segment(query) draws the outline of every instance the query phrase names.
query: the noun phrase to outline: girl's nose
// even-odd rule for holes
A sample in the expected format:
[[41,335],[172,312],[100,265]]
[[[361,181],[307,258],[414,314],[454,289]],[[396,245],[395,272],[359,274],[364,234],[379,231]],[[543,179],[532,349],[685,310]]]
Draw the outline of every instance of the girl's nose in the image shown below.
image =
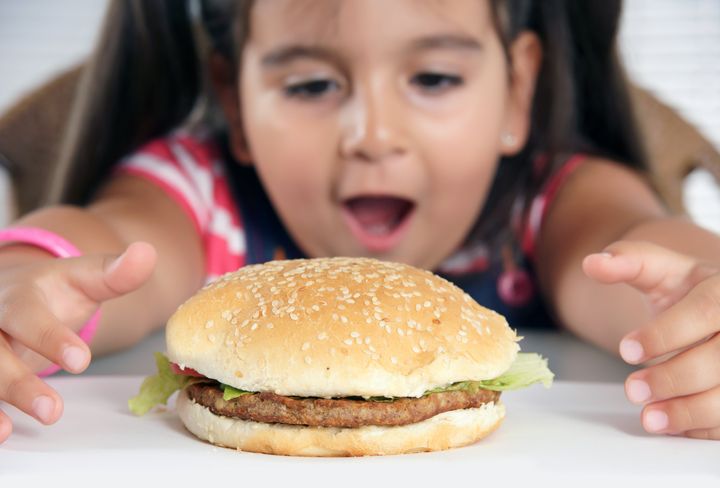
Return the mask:
[[378,89],[364,91],[356,95],[347,106],[343,114],[343,131],[340,151],[345,159],[355,159],[368,162],[377,162],[389,157],[403,154],[406,150],[400,103],[392,94],[384,93]]

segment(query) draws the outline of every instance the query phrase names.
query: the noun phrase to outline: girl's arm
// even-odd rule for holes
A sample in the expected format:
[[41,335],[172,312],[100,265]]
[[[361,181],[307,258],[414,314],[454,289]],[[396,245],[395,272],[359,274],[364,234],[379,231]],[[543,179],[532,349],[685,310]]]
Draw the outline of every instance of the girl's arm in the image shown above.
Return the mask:
[[[152,244],[157,252],[157,263],[151,278],[138,290],[103,304],[101,322],[92,343],[92,352],[101,354],[133,345],[154,329],[163,325],[165,320],[183,300],[192,294],[202,285],[204,273],[202,246],[193,222],[167,194],[153,184],[135,176],[121,175],[114,178],[100,193],[93,203],[86,208],[67,206],[50,207],[36,211],[20,219],[15,225],[43,227],[59,234],[75,245],[86,255],[118,256],[134,241],[144,241]],[[28,246],[0,247],[0,271],[9,267],[51,258],[43,252]]]
[[720,439],[720,321],[720,238],[694,225],[685,218],[668,218],[645,184],[630,172],[607,163],[595,162],[581,169],[567,185],[551,209],[542,235],[538,263],[541,282],[562,323],[579,335],[622,356],[628,363],[647,366],[632,373],[625,381],[626,396],[634,403],[644,406],[641,415],[644,428],[651,433],[677,434],[704,439]]
[[670,217],[647,183],[632,171],[613,163],[599,160],[589,160],[576,170],[563,187],[549,209],[539,238],[537,267],[542,289],[553,306],[559,320],[565,327],[589,341],[617,354],[619,342],[625,334],[646,324],[651,319],[651,310],[644,294],[629,286],[621,284],[610,286],[598,282],[584,274],[582,263],[587,255],[603,251],[608,245],[619,240],[651,242],[704,261],[720,263],[720,238],[694,224],[685,217]]

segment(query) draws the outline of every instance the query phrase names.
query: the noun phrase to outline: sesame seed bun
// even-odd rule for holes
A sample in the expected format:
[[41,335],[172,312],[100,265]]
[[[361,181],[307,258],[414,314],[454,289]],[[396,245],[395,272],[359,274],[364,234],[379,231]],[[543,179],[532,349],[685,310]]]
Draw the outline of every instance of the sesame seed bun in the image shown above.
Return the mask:
[[238,389],[261,392],[268,391],[287,396],[338,397],[354,396],[419,397],[428,390],[461,381],[493,379],[507,370],[518,353],[517,337],[502,316],[479,305],[458,287],[431,273],[407,265],[384,262],[367,258],[320,258],[316,259],[276,261],[246,267],[224,276],[204,288],[182,305],[170,319],[166,328],[167,354],[171,361]]
[[503,403],[487,403],[480,407],[445,412],[418,423],[392,427],[369,426],[353,428],[307,427],[246,421],[215,415],[207,408],[192,401],[183,391],[179,394],[176,405],[179,416],[190,432],[202,439],[219,446],[260,453],[301,456],[359,456],[400,454],[442,450],[471,444],[485,437],[498,428],[505,416],[505,409]]

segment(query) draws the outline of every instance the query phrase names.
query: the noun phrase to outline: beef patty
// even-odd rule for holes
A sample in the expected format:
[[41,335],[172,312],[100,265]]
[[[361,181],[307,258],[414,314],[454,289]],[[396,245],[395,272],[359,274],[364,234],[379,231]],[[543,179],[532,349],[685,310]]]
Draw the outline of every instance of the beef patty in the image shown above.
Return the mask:
[[499,392],[487,390],[480,390],[474,393],[462,391],[451,391],[432,394],[418,398],[400,398],[385,402],[371,401],[344,398],[334,399],[289,397],[267,392],[247,394],[228,401],[223,399],[223,391],[218,383],[196,383],[186,388],[189,398],[211,410],[214,414],[249,421],[318,427],[330,427],[353,428],[372,425],[379,426],[400,426],[419,422],[446,411],[480,407],[484,403],[497,402],[500,396]]

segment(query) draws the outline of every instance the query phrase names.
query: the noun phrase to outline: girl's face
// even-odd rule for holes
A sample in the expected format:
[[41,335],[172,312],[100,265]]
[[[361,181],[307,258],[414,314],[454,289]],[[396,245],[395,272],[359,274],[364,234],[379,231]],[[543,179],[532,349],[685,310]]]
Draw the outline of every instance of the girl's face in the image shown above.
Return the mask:
[[363,255],[433,268],[459,247],[479,215],[501,155],[519,152],[525,140],[539,49],[533,35],[515,43],[511,51],[516,61],[527,64],[509,68],[486,1],[473,0],[258,0],[252,10],[248,40],[243,51],[239,76],[240,121],[232,130],[241,132],[250,156],[282,221],[296,242],[310,256]]

